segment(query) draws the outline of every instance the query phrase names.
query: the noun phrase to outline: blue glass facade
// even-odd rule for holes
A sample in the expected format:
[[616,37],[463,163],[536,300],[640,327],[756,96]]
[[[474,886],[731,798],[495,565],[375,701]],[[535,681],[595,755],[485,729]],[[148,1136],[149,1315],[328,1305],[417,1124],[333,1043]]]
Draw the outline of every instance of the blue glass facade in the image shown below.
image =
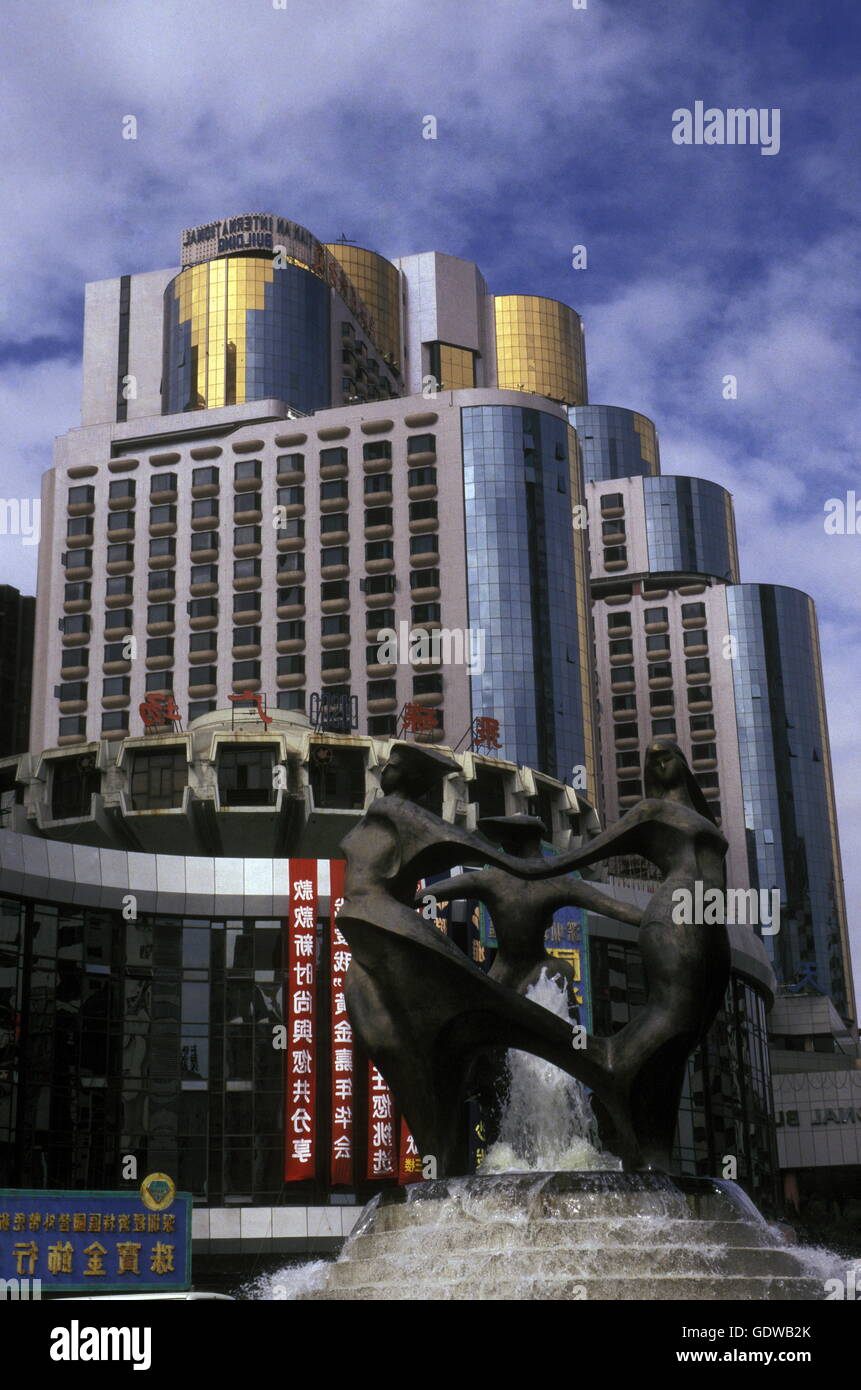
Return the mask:
[[764,938],[779,982],[790,986],[805,979],[832,997],[838,1010],[846,1017],[853,1009],[840,859],[815,609],[811,598],[800,591],[780,586],[745,584],[727,588],[730,631],[737,641],[733,670],[748,855],[752,887],[781,890],[781,926],[778,935]]
[[165,290],[165,329],[163,382],[163,413],[236,404],[269,397],[281,399],[306,413],[331,407],[330,291],[323,279],[292,263],[273,270],[272,261],[257,257],[230,257],[186,269]]
[[739,581],[738,558],[731,496],[725,489],[710,481],[682,476],[645,477],[643,485],[649,564],[649,572],[673,572],[707,574],[731,582]]
[[660,460],[657,433],[653,423],[645,416],[625,408],[601,405],[585,405],[569,408],[569,420],[577,433],[582,451],[584,483],[631,476],[657,476],[660,472]]
[[[572,485],[566,422],[541,411],[513,407],[491,406],[462,409],[469,626],[485,630],[485,672],[471,676],[472,716],[488,715],[500,720],[503,755],[566,781],[575,765],[592,766],[592,751],[587,742],[580,660],[582,617],[586,612],[587,595],[576,591]],[[586,794],[593,798],[596,790],[590,784]]]

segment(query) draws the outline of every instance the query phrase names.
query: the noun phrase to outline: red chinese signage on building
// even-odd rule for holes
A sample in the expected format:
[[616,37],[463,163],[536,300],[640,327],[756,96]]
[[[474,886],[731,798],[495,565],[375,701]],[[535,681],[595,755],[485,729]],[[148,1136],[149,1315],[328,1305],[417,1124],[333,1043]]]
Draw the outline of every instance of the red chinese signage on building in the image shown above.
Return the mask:
[[329,955],[331,990],[331,1045],[332,1067],[330,1179],[333,1184],[351,1185],[353,1178],[353,1129],[354,1073],[353,1033],[347,1014],[344,986],[351,955],[346,939],[337,927],[336,918],[343,899],[345,865],[343,861],[330,861],[330,930]]
[[285,1181],[303,1180],[315,1177],[317,1132],[316,1121],[316,952],[317,860],[290,860],[290,897],[288,923],[288,1043],[286,1059],[286,1130]]

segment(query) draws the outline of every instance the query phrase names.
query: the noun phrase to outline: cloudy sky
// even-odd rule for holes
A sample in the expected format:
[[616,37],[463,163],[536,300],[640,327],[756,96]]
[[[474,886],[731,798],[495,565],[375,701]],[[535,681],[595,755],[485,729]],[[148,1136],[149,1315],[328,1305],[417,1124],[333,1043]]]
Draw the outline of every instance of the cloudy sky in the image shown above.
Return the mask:
[[[177,264],[180,228],[238,211],[272,209],[306,225],[324,240],[345,235],[390,256],[435,249],[475,260],[496,292],[530,292],[565,299],[585,316],[591,399],[638,408],[658,422],[665,471],[712,477],[734,493],[744,579],[794,584],[815,596],[820,617],[840,822],[857,965],[861,967],[861,758],[855,709],[861,662],[861,534],[826,535],[823,502],[861,487],[857,454],[859,431],[858,52],[861,24],[856,0],[585,0],[434,0],[39,0],[4,0],[5,54],[0,142],[6,189],[0,221],[0,409],[3,419],[2,496],[36,496],[54,436],[79,423],[80,341],[84,282]],[[699,101],[707,107],[780,109],[780,152],[764,155],[757,146],[675,145],[671,113]],[[36,548],[0,535],[0,581],[35,589]],[[573,245],[587,246],[588,268],[572,269]],[[437,117],[437,139],[421,138],[426,115]],[[737,400],[723,399],[725,376],[737,377]],[[137,140],[122,139],[127,115],[137,118]]]

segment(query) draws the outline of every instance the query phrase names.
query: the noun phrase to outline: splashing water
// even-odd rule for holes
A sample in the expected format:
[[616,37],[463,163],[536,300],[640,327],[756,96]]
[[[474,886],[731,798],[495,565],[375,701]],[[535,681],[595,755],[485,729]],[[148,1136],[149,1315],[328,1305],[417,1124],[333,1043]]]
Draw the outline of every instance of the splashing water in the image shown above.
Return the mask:
[[[490,1148],[480,1168],[481,1173],[566,1171],[590,1169],[621,1169],[621,1160],[600,1150],[597,1127],[587,1092],[582,1084],[553,1065],[529,1053],[510,1050],[507,1055],[509,1086],[497,1140]],[[566,988],[543,969],[538,981],[529,987],[526,997],[568,1022],[573,1022]]]

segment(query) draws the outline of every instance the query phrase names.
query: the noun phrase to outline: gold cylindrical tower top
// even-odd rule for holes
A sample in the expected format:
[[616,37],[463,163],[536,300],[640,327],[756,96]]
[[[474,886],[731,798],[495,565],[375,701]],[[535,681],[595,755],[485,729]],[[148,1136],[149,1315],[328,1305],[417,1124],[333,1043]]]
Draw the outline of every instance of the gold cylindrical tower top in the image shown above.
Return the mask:
[[532,392],[571,405],[584,404],[588,400],[582,326],[579,315],[567,305],[555,300],[529,295],[494,296],[496,336],[497,374],[499,388]]

